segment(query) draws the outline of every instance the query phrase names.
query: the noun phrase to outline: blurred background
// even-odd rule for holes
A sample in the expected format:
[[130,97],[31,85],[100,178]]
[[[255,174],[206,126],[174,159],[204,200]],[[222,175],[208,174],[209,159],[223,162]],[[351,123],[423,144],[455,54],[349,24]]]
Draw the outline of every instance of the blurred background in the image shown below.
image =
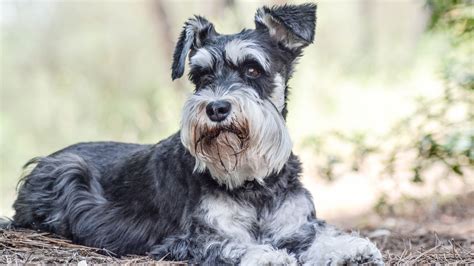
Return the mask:
[[[474,205],[472,193],[474,178],[474,45],[473,41],[474,13],[472,2],[466,0],[319,0],[315,43],[307,48],[292,80],[288,124],[293,140],[295,153],[301,157],[304,167],[303,181],[314,195],[319,216],[339,224],[389,223],[392,218],[413,215],[429,219],[448,206],[465,203],[448,221],[461,217],[469,232],[473,232],[472,212],[465,208]],[[283,1],[130,1],[125,0],[95,1],[89,0],[67,1],[1,0],[0,35],[0,216],[11,216],[17,181],[22,173],[22,165],[32,157],[46,155],[76,142],[107,140],[127,142],[154,143],[178,130],[182,103],[192,90],[192,86],[186,78],[172,82],[170,76],[171,57],[178,35],[185,20],[194,14],[200,14],[212,21],[220,33],[233,33],[254,26],[253,17],[256,7],[283,3]]]

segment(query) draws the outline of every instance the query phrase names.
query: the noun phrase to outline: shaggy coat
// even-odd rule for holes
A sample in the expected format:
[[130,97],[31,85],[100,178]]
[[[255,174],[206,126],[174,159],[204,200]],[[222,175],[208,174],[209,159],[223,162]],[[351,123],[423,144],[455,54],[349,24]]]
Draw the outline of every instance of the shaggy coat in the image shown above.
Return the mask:
[[[184,104],[180,131],[155,145],[145,145],[110,142],[95,142],[75,144],[43,158],[35,158],[26,165],[33,169],[22,180],[14,207],[13,225],[52,232],[72,239],[75,243],[106,249],[118,255],[129,254],[149,254],[158,259],[185,261],[202,264],[281,265],[305,264],[309,265],[372,262],[383,264],[380,252],[371,242],[358,236],[345,234],[317,219],[311,195],[300,183],[301,164],[292,151],[292,146],[285,121],[287,111],[288,83],[297,59],[314,38],[316,5],[311,4],[262,7],[257,11],[255,19],[256,28],[231,35],[222,35],[216,32],[213,25],[204,18],[196,16],[187,21],[177,43],[172,66],[172,79],[183,76],[186,58],[189,57],[191,81],[195,84],[195,91]],[[221,117],[218,121],[214,112],[218,112]]]

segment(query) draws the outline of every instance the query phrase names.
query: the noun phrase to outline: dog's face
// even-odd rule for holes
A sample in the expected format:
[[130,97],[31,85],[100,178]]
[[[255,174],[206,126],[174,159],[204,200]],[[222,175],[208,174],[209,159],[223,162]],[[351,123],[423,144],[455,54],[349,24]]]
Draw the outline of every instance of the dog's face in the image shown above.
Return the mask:
[[313,41],[314,35],[316,5],[307,4],[298,6],[290,5],[270,8],[264,7],[258,10],[255,17],[256,29],[242,31],[232,35],[222,35],[216,32],[213,25],[205,19],[197,16],[187,21],[176,47],[172,69],[172,79],[180,78],[184,72],[185,59],[189,53],[190,79],[195,85],[195,92],[186,102],[184,106],[181,127],[181,138],[184,145],[196,159],[195,171],[204,171],[208,169],[215,180],[231,189],[238,187],[248,180],[255,180],[262,182],[265,177],[281,170],[291,153],[292,145],[285,123],[287,97],[288,93],[287,82],[291,75],[294,62],[302,54],[302,49]]

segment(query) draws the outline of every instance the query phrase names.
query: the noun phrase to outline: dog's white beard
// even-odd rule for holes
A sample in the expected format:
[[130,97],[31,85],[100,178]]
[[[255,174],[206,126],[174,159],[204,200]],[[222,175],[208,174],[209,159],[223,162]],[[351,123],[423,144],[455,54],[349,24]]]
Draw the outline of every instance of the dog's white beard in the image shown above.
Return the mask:
[[[283,167],[291,154],[292,144],[283,118],[270,101],[260,99],[255,91],[249,88],[245,88],[232,91],[214,90],[203,90],[192,96],[185,103],[181,125],[181,140],[184,145],[196,159],[195,171],[202,172],[207,168],[215,180],[220,184],[232,189],[239,187],[246,181],[255,180],[262,184],[264,183],[264,178],[273,173],[278,173]],[[216,100],[226,100],[232,103],[232,112],[226,120],[218,124],[209,120],[205,111],[207,103]]]

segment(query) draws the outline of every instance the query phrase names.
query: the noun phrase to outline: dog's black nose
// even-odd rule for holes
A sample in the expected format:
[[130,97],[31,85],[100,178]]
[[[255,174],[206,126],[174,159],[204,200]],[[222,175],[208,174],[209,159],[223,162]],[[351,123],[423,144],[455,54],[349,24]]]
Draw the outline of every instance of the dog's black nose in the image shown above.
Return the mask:
[[231,104],[227,101],[213,101],[208,104],[206,108],[206,112],[211,121],[217,122],[220,122],[224,120],[230,113],[231,109]]

